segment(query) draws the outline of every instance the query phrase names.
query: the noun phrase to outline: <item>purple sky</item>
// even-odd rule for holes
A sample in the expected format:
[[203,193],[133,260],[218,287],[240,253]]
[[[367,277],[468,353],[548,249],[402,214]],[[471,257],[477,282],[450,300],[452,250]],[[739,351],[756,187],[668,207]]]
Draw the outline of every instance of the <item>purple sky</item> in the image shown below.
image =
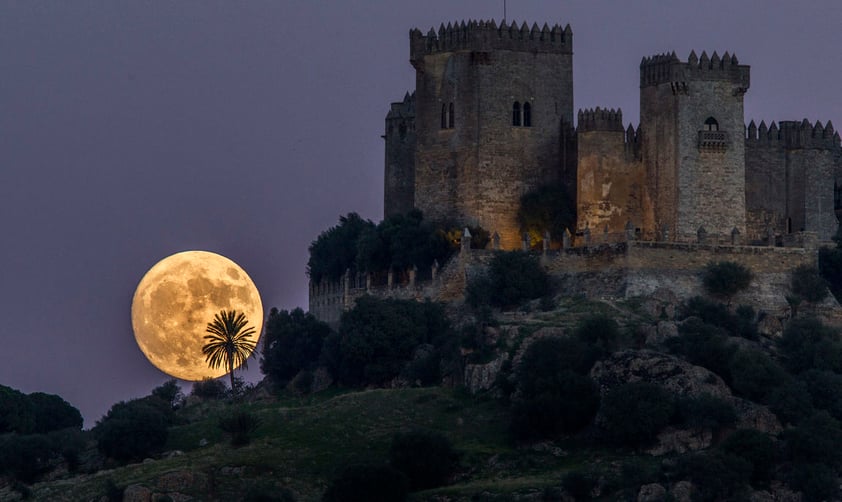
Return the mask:
[[[26,391],[58,393],[81,410],[89,427],[116,401],[143,395],[168,378],[144,359],[131,333],[130,306],[133,290],[146,270],[161,258],[186,249],[205,249],[228,256],[247,270],[262,293],[265,308],[307,306],[307,280],[305,274],[308,243],[350,210],[377,221],[382,215],[383,121],[389,105],[414,87],[414,73],[408,62],[408,30],[456,20],[502,18],[502,0],[353,1],[349,0],[121,2],[101,1],[48,2],[11,0],[0,3],[0,308],[1,383]],[[741,63],[752,66],[752,86],[745,98],[747,119],[832,121],[842,127],[842,2],[831,0],[800,2],[773,0],[709,0],[704,2],[508,0],[508,19],[571,24],[574,34],[575,107],[622,107],[626,122],[638,123],[638,67],[641,57],[674,49],[683,60],[692,49],[736,53]],[[259,377],[257,360],[251,360],[252,380]]]

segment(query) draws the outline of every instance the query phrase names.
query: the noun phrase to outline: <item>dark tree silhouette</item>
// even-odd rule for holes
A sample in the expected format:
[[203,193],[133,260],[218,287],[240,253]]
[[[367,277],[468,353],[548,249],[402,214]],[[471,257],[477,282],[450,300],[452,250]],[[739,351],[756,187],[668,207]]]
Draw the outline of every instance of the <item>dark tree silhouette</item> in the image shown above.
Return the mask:
[[210,368],[214,369],[224,365],[227,369],[231,379],[231,389],[234,393],[235,386],[233,373],[235,368],[241,366],[247,370],[247,358],[254,355],[256,343],[248,338],[256,333],[253,326],[247,326],[248,322],[244,313],[231,310],[215,314],[213,322],[208,323],[206,330],[210,334],[203,337],[208,342],[202,347],[202,352],[206,357],[206,362]]

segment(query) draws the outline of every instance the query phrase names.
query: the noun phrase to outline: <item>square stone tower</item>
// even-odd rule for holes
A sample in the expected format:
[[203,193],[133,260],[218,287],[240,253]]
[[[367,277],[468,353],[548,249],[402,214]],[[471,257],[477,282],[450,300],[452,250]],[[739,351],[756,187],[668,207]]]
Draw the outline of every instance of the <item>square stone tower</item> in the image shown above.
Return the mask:
[[739,64],[736,57],[727,53],[721,58],[714,52],[712,58],[703,52],[700,58],[693,52],[685,63],[672,54],[644,58],[640,67],[640,100],[642,156],[646,172],[647,196],[644,223],[647,232],[664,236],[664,228],[670,240],[686,241],[695,240],[701,228],[707,235],[728,238],[734,229],[745,236],[746,221],[745,182],[745,139],[743,97],[750,84],[748,66]]
[[415,112],[414,204],[428,219],[481,226],[500,235],[503,249],[519,248],[520,237],[516,216],[521,195],[542,184],[576,177],[564,172],[566,168],[575,169],[575,153],[566,156],[562,134],[573,126],[572,30],[568,27],[497,25],[492,21],[472,21],[429,31],[426,35],[417,29],[410,32],[410,60],[416,71]]

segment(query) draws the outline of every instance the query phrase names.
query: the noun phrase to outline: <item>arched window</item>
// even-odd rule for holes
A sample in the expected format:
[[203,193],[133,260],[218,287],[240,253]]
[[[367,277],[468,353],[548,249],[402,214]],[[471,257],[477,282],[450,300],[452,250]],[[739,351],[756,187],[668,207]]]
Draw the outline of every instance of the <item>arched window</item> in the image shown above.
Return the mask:
[[523,110],[523,127],[531,127],[531,106],[529,102],[524,102],[522,112]]
[[454,105],[452,102],[449,104],[448,117],[448,128],[454,128]]
[[442,104],[441,113],[441,129],[446,129],[447,127],[448,122],[447,111],[447,106],[446,104]]
[[709,117],[705,120],[704,125],[704,130],[707,131],[719,131],[719,125],[717,121],[713,117]]
[[521,126],[521,104],[517,101],[513,103],[512,112],[512,126]]

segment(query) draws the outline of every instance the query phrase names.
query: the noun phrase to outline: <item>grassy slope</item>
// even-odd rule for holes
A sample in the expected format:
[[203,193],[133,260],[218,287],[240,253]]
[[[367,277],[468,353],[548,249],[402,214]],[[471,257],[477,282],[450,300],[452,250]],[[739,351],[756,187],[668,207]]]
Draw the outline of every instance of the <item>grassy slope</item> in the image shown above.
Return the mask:
[[[139,483],[154,489],[158,478],[166,472],[190,469],[198,481],[185,493],[203,500],[235,500],[245,487],[263,483],[289,487],[303,500],[318,500],[327,483],[337,470],[352,462],[381,462],[385,460],[392,435],[397,431],[417,427],[441,431],[449,437],[463,454],[465,471],[455,485],[415,496],[419,501],[434,493],[471,494],[489,490],[499,493],[557,485],[561,475],[569,466],[579,464],[583,458],[532,449],[518,449],[507,441],[505,412],[494,402],[464,396],[450,389],[426,388],[418,389],[375,390],[269,403],[239,404],[261,418],[262,423],[250,445],[237,449],[232,449],[216,426],[217,418],[235,406],[221,403],[206,403],[181,411],[185,415],[195,415],[196,422],[171,428],[168,450],[182,450],[184,455],[78,477],[74,479],[40,484],[33,488],[37,499],[56,497],[67,500],[90,500],[103,495],[106,480],[111,478],[119,487]],[[233,474],[222,474],[223,467],[244,468]],[[208,446],[198,447],[202,438],[208,441]]]

